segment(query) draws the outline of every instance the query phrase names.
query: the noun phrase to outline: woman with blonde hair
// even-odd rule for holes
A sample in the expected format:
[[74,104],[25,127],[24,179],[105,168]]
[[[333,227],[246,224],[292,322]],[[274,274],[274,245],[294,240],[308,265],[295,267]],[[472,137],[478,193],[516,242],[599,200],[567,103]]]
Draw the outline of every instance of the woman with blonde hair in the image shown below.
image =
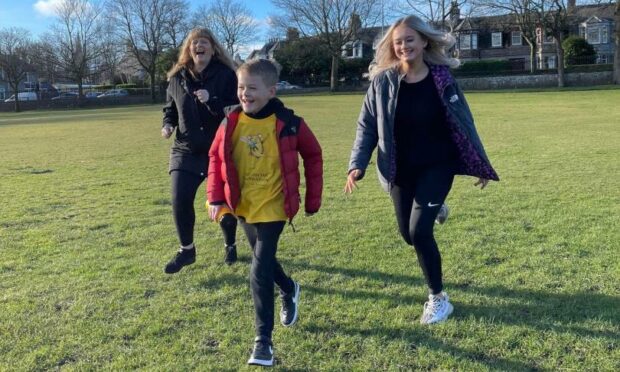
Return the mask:
[[454,44],[454,37],[435,29],[417,17],[409,16],[397,20],[388,30],[378,45],[375,58],[376,63],[371,70],[372,81],[365,98],[358,121],[356,136],[352,149],[345,193],[351,193],[357,186],[357,182],[363,178],[373,151],[378,146],[377,166],[379,179],[384,190],[390,193],[400,233],[407,244],[414,247],[429,290],[429,300],[425,304],[420,321],[425,325],[445,321],[454,309],[443,289],[441,258],[434,236],[434,222],[451,188],[455,174],[460,174],[478,177],[476,184],[484,188],[490,180],[500,180],[488,159],[476,130],[471,112],[461,90],[448,69],[459,65],[459,61],[445,54]]
[[[165,267],[164,271],[169,274],[178,272],[185,266],[195,262],[194,228],[195,220],[194,201],[197,190],[208,174],[208,152],[218,127],[224,116],[224,107],[239,104],[236,93],[237,83],[234,62],[208,29],[197,28],[190,31],[180,49],[178,60],[168,73],[167,102],[163,109],[163,124],[161,133],[164,138],[168,138],[176,131],[176,136],[170,152],[169,173],[171,177],[171,190],[173,215],[180,244],[180,248],[177,253]],[[230,265],[237,260],[235,241],[237,221],[231,214],[224,214],[219,221],[225,240],[225,262]]]

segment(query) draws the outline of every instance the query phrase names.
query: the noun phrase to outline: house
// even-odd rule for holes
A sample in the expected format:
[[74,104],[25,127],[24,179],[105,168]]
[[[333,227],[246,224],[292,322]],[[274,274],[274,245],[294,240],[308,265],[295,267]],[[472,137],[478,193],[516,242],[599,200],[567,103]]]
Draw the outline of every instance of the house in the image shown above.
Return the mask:
[[[530,48],[524,39],[512,15],[499,15],[501,16],[469,17],[459,21],[454,30],[454,34],[457,39],[456,52],[459,59],[464,62],[478,60],[511,60],[514,69],[523,69],[530,64]],[[589,43],[593,45],[597,53],[597,63],[612,63],[615,49],[613,40],[614,24],[614,4],[594,5],[583,5],[577,6],[569,0],[568,19],[568,35],[578,35],[584,37]],[[537,48],[535,55],[537,60],[536,64],[539,69],[552,69],[557,67],[556,47],[552,37],[545,34],[541,26],[536,31]]]
[[[615,4],[604,4],[600,5],[585,5],[572,7],[569,12],[569,35],[577,35],[587,40],[594,48],[597,54],[596,63],[613,63],[615,48],[613,36],[615,32],[614,11]],[[539,68],[543,69],[556,67],[556,49],[552,38],[547,35],[543,36],[543,31],[539,28],[537,32]]]
[[[38,75],[34,72],[27,72],[23,80],[19,84],[18,89],[20,92],[33,91],[39,91]],[[8,81],[6,81],[6,73],[0,68],[0,102],[14,94],[13,89],[10,85]]]
[[[461,18],[460,12],[457,5],[453,2],[447,26],[451,29],[456,39],[456,43],[453,53],[463,62],[485,60],[509,60],[513,70],[525,70],[530,63],[530,48],[519,29],[513,15],[505,15],[470,17]],[[614,16],[614,4],[576,6],[573,2],[569,1],[568,34],[582,36],[594,47],[597,53],[597,63],[612,63],[615,49],[613,36],[615,31]],[[356,40],[347,43],[343,49],[342,56],[346,58],[366,58],[373,55],[377,44],[387,27],[373,27],[361,29]],[[537,50],[534,52],[538,69],[552,69],[557,67],[556,48],[552,38],[548,36],[543,37],[543,32],[540,27],[537,31]]]
[[260,49],[253,50],[247,57],[247,60],[258,59],[263,59],[274,60],[274,55],[275,51],[280,45],[280,41],[276,38],[271,39]]

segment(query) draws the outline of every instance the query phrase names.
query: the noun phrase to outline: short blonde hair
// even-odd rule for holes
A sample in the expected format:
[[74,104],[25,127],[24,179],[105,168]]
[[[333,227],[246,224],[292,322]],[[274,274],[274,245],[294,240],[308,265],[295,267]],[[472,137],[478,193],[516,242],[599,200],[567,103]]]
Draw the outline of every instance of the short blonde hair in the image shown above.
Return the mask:
[[394,24],[393,23],[383,36],[378,45],[375,56],[375,64],[371,67],[370,74],[372,78],[383,71],[400,65],[400,61],[395,54],[392,37],[395,29],[400,26],[404,25],[413,30],[417,31],[424,40],[428,42],[424,50],[423,57],[426,62],[438,65],[446,65],[453,68],[457,67],[461,64],[458,59],[447,56],[445,52],[455,45],[456,40],[451,34],[435,29],[427,23],[413,15],[398,19]]
[[173,66],[167,73],[167,79],[169,80],[179,71],[184,68],[188,69],[193,74],[194,63],[190,51],[191,42],[202,37],[208,39],[212,47],[214,53],[212,58],[216,59],[233,70],[235,70],[235,65],[232,59],[226,50],[216,39],[212,32],[205,28],[194,28],[189,33],[181,45],[177,62]]
[[275,64],[268,60],[264,59],[254,59],[246,62],[241,65],[237,70],[237,74],[245,73],[261,77],[261,78],[267,87],[275,86],[278,81],[279,77],[279,73],[278,69]]

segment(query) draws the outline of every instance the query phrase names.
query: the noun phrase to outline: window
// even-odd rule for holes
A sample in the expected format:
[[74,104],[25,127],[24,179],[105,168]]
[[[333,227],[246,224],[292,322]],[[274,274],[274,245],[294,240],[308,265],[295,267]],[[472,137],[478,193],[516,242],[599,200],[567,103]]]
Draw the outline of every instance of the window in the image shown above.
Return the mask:
[[549,56],[547,59],[547,68],[550,69],[555,69],[556,67],[556,56]]
[[474,33],[475,34],[463,34],[459,35],[459,45],[461,50],[477,49],[478,35]]
[[588,28],[587,33],[587,41],[591,44],[599,44],[601,43],[600,36],[600,28],[596,27],[598,28]]
[[607,54],[600,54],[602,55],[598,55],[597,59],[597,63],[601,64],[605,64],[609,63],[609,59]]
[[608,33],[608,28],[605,26],[604,25],[601,29],[601,42],[602,44],[606,44],[609,42]]
[[502,33],[500,32],[493,32],[492,35],[492,47],[502,47]]
[[346,44],[343,48],[342,55],[343,57],[352,58],[360,58],[362,57],[363,47],[362,43],[359,41],[355,41],[357,42],[350,42]]
[[519,31],[513,31],[511,34],[511,44],[515,46],[520,46],[522,45],[522,41],[521,32]]
[[553,36],[549,34],[548,34],[544,36],[543,42],[546,44],[553,44],[554,42]]

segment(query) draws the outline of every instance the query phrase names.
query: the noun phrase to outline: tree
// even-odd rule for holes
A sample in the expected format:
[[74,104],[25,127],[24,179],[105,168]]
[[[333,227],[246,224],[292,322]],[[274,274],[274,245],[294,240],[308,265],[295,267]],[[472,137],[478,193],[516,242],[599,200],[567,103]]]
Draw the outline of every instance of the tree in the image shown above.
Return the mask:
[[234,0],[223,0],[213,2],[210,7],[203,6],[199,8],[195,15],[197,23],[209,29],[213,32],[220,42],[222,42],[230,54],[234,56],[238,53],[241,46],[246,45],[256,40],[257,36],[258,23],[254,19],[250,10],[241,2]]
[[19,99],[19,84],[25,79],[26,75],[30,70],[31,66],[28,62],[32,43],[28,31],[20,28],[5,28],[0,30],[0,70],[4,71],[4,77],[7,82],[14,93],[15,97],[14,103],[16,112],[20,112]]
[[620,86],[620,0],[616,0],[615,15],[615,46],[614,67],[614,83]]
[[164,22],[164,30],[169,48],[178,49],[181,45],[184,39],[189,33],[192,28],[192,23],[186,13],[187,3],[184,1],[177,1],[176,8]]
[[380,0],[271,0],[274,5],[283,12],[283,16],[277,18],[280,27],[285,28],[292,26],[296,27],[303,36],[316,36],[326,45],[330,53],[331,63],[330,90],[337,91],[339,61],[344,46],[350,41],[355,39],[355,27],[350,27],[358,22],[351,22],[351,18],[366,23],[361,26],[366,26],[375,24],[381,13],[379,8]]
[[565,39],[563,43],[563,47],[565,52],[565,61],[566,65],[594,64],[596,60],[596,51],[592,45],[587,42],[583,37],[572,36]]
[[452,9],[459,9],[459,12],[470,7],[471,0],[405,0],[405,3],[400,8],[404,10],[398,13],[405,14],[414,14],[431,23],[440,27],[445,30],[451,30],[457,25],[451,22]]
[[563,45],[564,35],[568,33],[568,16],[567,5],[564,0],[538,0],[536,7],[538,14],[538,18],[542,26],[541,33],[541,38],[544,38],[546,33],[552,36],[556,50],[558,87],[565,87],[564,56],[564,49]]
[[103,33],[102,7],[96,1],[82,0],[64,0],[58,4],[55,10],[57,22],[52,28],[51,33],[43,37],[52,48],[48,49],[47,57],[65,77],[77,82],[79,97],[83,97],[83,83],[87,77],[94,73],[93,66],[101,54],[102,49],[100,41]]
[[530,48],[530,72],[534,72],[536,68],[536,51],[537,47],[536,34],[536,30],[538,27],[538,16],[536,12],[536,6],[535,1],[531,0],[475,0],[475,4],[483,10],[493,14],[508,14],[512,16],[515,24],[521,32],[523,38]]
[[122,37],[126,42],[133,57],[149,76],[151,89],[151,100],[156,103],[157,60],[164,48],[172,44],[169,36],[165,31],[170,19],[185,13],[188,6],[184,0],[109,0],[109,12],[115,23],[120,30]]
[[330,51],[322,41],[315,37],[306,37],[289,40],[281,43],[281,47],[275,50],[274,57],[282,67],[281,73],[282,79],[291,81],[295,83],[312,84],[310,85],[318,84],[323,80],[329,78],[325,71],[329,71],[331,58]]
[[118,73],[118,69],[125,51],[122,40],[117,33],[116,33],[111,29],[115,27],[112,23],[108,23],[101,40],[101,52],[100,65],[101,80],[105,80],[111,84],[114,84]]

